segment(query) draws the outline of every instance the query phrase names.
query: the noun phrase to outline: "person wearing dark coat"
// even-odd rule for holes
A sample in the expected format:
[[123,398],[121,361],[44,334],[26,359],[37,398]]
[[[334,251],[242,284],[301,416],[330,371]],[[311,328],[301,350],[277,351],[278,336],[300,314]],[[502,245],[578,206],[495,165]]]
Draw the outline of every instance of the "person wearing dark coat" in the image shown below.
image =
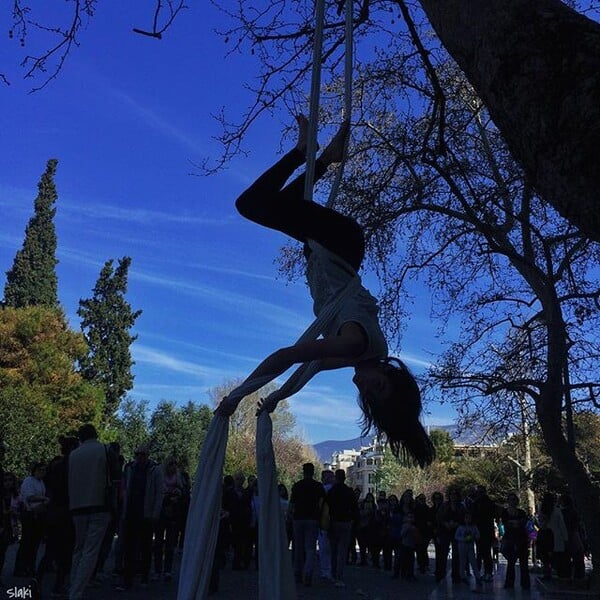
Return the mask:
[[483,565],[483,577],[483,581],[491,581],[493,576],[493,566],[492,547],[495,535],[494,521],[498,511],[496,504],[487,494],[485,486],[477,486],[474,500],[471,507],[471,513],[473,518],[473,522],[479,530],[480,536],[476,543],[477,555],[477,566],[480,572]]
[[329,536],[331,551],[332,575],[337,587],[343,587],[343,573],[346,562],[351,535],[352,525],[358,513],[358,507],[355,494],[351,488],[345,484],[345,472],[342,468],[335,471],[335,482],[327,494],[326,500],[329,506],[330,522]]

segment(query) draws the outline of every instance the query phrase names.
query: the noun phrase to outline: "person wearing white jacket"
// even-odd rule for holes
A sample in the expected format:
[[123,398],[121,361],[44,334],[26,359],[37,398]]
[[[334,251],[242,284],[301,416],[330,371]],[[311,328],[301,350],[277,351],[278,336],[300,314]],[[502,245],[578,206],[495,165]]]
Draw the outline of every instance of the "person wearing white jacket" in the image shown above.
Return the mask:
[[70,453],[68,461],[68,480],[69,508],[75,527],[75,545],[71,571],[70,600],[78,600],[82,598],[86,587],[93,573],[104,536],[111,518],[111,507],[108,491],[118,485],[119,471],[117,458],[103,444],[98,441],[95,427],[89,423],[81,427],[79,431],[80,446]]

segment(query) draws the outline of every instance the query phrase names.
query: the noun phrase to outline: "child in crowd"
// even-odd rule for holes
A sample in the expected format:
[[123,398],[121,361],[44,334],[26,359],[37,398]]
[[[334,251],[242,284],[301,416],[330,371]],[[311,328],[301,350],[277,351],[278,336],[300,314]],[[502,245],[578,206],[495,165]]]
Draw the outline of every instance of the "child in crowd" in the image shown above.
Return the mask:
[[420,540],[420,533],[415,524],[415,517],[414,513],[410,512],[405,515],[400,534],[401,538],[401,578],[405,580],[415,580],[414,571],[415,555],[416,547]]
[[478,527],[473,522],[472,514],[467,512],[464,514],[464,523],[458,526],[455,533],[455,538],[458,543],[460,566],[460,573],[465,574],[468,563],[475,577],[476,583],[476,590],[482,587],[482,581],[477,566],[475,548],[475,542],[479,540],[480,534]]

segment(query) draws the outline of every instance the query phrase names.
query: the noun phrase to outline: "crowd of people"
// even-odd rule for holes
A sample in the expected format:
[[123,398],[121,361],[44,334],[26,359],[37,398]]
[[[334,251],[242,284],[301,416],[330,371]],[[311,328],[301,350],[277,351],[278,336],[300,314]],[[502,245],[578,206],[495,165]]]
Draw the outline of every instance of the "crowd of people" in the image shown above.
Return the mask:
[[[464,584],[472,575],[477,590],[494,578],[501,553],[507,564],[504,587],[513,588],[517,580],[521,588],[530,589],[530,568],[539,566],[544,577],[581,578],[585,576],[585,533],[570,495],[545,494],[535,515],[520,509],[518,495],[510,492],[502,502],[491,499],[484,486],[474,486],[463,495],[458,487],[450,486],[445,494],[436,490],[428,500],[424,494],[414,495],[409,488],[399,496],[380,491],[375,495],[369,492],[362,496],[360,488],[346,486],[344,470],[322,470],[320,482],[315,479],[314,464],[308,463],[303,466],[303,478],[293,485],[290,494],[283,484],[279,485],[282,515],[285,521],[295,578],[299,585],[311,586],[316,577],[343,588],[345,565],[355,565],[379,569],[395,579],[413,580],[420,574],[432,572],[438,582],[450,575],[453,584]],[[233,570],[258,568],[258,488],[256,478],[251,475],[245,487],[245,475],[239,473],[224,478],[222,518],[211,587],[212,592],[218,590],[218,572],[231,554]]]
[[[52,598],[83,599],[87,586],[107,575],[104,570],[110,555],[117,590],[129,590],[138,574],[143,587],[153,580],[171,581],[175,549],[182,549],[191,487],[190,478],[184,467],[171,456],[160,464],[150,459],[150,447],[141,444],[135,451],[133,460],[126,462],[117,443],[101,444],[93,424],[86,424],[79,429],[78,436],[59,437],[60,454],[47,463],[39,462],[33,464],[29,475],[19,482],[14,474],[0,469],[3,485],[0,533],[0,574],[3,569],[8,546],[18,543],[13,570],[13,577],[27,578],[41,588],[45,577],[53,577]],[[0,444],[0,460],[4,453],[5,447]]]
[[[544,577],[583,578],[585,574],[586,535],[570,495],[545,494],[535,515],[520,509],[518,495],[510,492],[502,502],[491,499],[483,486],[475,486],[464,494],[455,486],[427,497],[408,489],[398,496],[381,490],[375,495],[347,485],[345,470],[324,470],[317,482],[313,463],[303,464],[303,477],[289,489],[279,483],[281,518],[285,523],[294,574],[298,585],[311,586],[316,578],[342,588],[347,564],[377,569],[395,579],[413,580],[420,574],[432,572],[438,582],[450,575],[453,584],[465,583],[472,575],[477,590],[494,577],[500,553],[507,559],[504,587],[513,588],[517,580],[522,589],[530,588],[530,567],[539,565]],[[126,462],[117,443],[102,445],[92,424],[80,428],[78,437],[60,437],[61,454],[47,463],[36,462],[22,482],[1,468],[4,447],[0,442],[0,473],[3,483],[0,534],[0,574],[9,544],[18,543],[13,576],[35,578],[39,586],[45,577],[53,577],[52,597],[80,600],[87,586],[107,575],[115,577],[116,590],[129,590],[139,578],[139,585],[172,581],[175,551],[183,546],[191,483],[185,468],[173,456],[160,463],[151,460],[149,446],[141,445],[135,451],[133,460]],[[256,476],[239,473],[224,476],[219,534],[209,591],[217,592],[220,572],[230,560],[232,570],[258,568],[258,520],[260,501]],[[111,555],[112,575],[103,572]]]

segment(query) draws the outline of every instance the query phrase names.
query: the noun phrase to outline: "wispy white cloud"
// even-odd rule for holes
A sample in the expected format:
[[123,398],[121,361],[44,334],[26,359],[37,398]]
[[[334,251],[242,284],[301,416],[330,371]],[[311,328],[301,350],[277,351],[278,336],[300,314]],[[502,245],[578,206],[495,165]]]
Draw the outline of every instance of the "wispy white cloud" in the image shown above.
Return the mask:
[[205,353],[215,357],[219,357],[231,361],[239,361],[251,363],[255,366],[259,359],[255,356],[244,355],[220,350],[214,346],[208,347],[180,339],[176,339],[164,336],[157,335],[150,331],[141,330],[137,332],[140,338],[158,341],[160,345],[176,346],[179,348],[184,348],[187,352],[192,352],[196,355]]
[[[214,149],[205,142],[208,136],[201,140],[196,136],[191,135],[186,131],[174,125],[164,117],[123,90],[107,84],[103,89],[124,105],[148,126],[161,134],[165,137],[192,151],[194,156],[209,157],[214,153]],[[255,178],[243,169],[230,167],[226,170],[228,174],[243,184],[248,184]]]
[[233,217],[221,218],[208,217],[203,215],[192,214],[188,212],[167,211],[156,211],[139,208],[126,207],[94,202],[86,204],[78,204],[62,201],[61,210],[77,216],[82,216],[91,220],[111,220],[140,225],[162,225],[170,223],[194,225],[224,226],[233,221]]
[[132,395],[138,396],[144,399],[156,400],[158,398],[169,401],[173,401],[178,404],[185,403],[190,400],[195,403],[202,404],[207,404],[209,401],[208,393],[212,386],[206,385],[183,385],[161,384],[141,384],[133,386]]
[[272,282],[276,282],[276,278],[272,275],[267,275],[246,270],[238,269],[226,268],[212,265],[195,263],[192,263],[185,266],[204,271],[217,273],[227,275],[233,275],[237,277],[241,277]]
[[246,294],[239,293],[206,284],[200,284],[181,279],[177,280],[171,278],[155,275],[133,270],[130,274],[130,278],[165,287],[171,290],[194,295],[216,304],[221,308],[225,306],[233,309],[236,313],[247,314],[259,314],[261,318],[269,321],[278,327],[279,331],[284,330],[296,332],[301,332],[307,324],[305,319],[295,311],[286,308],[281,305],[250,297]]
[[177,127],[149,107],[145,106],[124,91],[113,86],[111,86],[106,89],[110,94],[131,109],[134,114],[152,128],[156,130],[166,137],[176,142],[197,154],[207,154],[208,150],[202,141]]
[[[58,206],[58,219],[78,219],[83,218],[92,223],[105,220],[118,221],[128,224],[143,225],[162,225],[167,224],[190,225],[225,226],[234,221],[234,216],[218,218],[211,216],[176,210],[160,211],[130,207],[130,199],[123,199],[123,205],[116,205],[104,202],[100,199],[94,198],[89,198],[84,202],[77,202],[61,196]],[[35,193],[30,189],[19,188],[0,184],[0,207],[16,215],[20,215],[26,212],[33,215],[33,200]]]
[[350,426],[355,426],[360,416],[360,411],[354,397],[350,394],[341,396],[334,395],[331,389],[309,385],[290,400],[290,408],[299,421],[307,425],[320,425],[330,427],[346,428]]
[[413,354],[407,353],[401,353],[400,358],[409,366],[421,368],[425,368],[427,369],[433,366],[433,363],[429,360],[424,359],[417,356]]
[[199,378],[208,382],[213,386],[215,382],[219,382],[232,377],[233,373],[229,369],[216,368],[178,358],[159,350],[140,344],[135,343],[132,348],[132,355],[136,363],[143,363],[169,371]]

